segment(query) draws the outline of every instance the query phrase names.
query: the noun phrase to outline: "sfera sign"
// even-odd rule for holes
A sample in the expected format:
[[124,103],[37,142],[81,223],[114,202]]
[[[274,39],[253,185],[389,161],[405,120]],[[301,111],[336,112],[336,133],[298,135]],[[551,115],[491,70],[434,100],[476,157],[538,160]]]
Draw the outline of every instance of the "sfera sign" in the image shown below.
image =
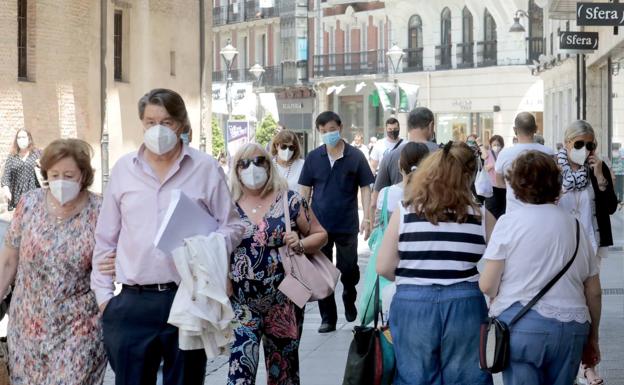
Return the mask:
[[590,51],[598,49],[599,35],[597,32],[561,32],[560,39],[560,49],[564,50],[579,50]]
[[579,2],[577,5],[577,25],[582,26],[615,26],[624,25],[624,3],[603,3]]

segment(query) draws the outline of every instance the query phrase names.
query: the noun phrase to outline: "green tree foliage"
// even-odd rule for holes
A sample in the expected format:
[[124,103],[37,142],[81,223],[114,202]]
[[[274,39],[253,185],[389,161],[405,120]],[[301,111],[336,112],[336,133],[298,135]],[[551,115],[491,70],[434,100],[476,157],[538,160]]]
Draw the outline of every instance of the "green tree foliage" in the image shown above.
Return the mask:
[[214,157],[218,157],[220,153],[224,153],[224,143],[223,132],[219,126],[218,119],[213,116],[211,124],[212,134],[212,154]]
[[260,126],[256,131],[256,142],[260,144],[260,145],[264,147],[271,142],[272,138],[276,135],[277,131],[277,123],[274,119],[271,114],[267,114],[263,120]]

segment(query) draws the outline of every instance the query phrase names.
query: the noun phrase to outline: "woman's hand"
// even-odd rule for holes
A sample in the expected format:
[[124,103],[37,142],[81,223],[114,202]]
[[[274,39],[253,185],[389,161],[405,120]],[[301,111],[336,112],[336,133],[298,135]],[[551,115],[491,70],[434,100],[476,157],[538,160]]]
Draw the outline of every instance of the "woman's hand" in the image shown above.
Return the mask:
[[297,232],[293,231],[289,232],[285,232],[284,235],[284,243],[291,248],[297,247],[299,244],[299,239],[300,241],[299,235]]
[[594,175],[599,179],[603,179],[604,177],[602,171],[602,160],[593,154],[588,157],[588,162],[589,166],[593,169]]
[[110,301],[110,300],[107,301],[99,305],[100,316],[103,316],[103,314],[107,306]]
[[585,366],[589,367],[593,367],[600,363],[601,357],[598,340],[597,338],[590,336],[584,348],[582,358],[582,362]]
[[115,264],[116,252],[113,252],[113,253],[105,257],[98,265],[99,270],[102,274],[110,276],[114,278],[115,276]]
[[491,171],[494,167],[494,165],[490,164],[486,164],[484,167],[487,172]]

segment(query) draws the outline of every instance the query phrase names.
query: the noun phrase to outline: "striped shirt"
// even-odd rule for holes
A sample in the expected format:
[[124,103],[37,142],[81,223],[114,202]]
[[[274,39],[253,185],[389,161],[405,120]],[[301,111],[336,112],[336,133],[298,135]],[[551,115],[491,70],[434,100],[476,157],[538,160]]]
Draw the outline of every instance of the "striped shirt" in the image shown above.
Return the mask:
[[481,258],[486,248],[484,227],[480,216],[473,215],[472,208],[465,223],[447,222],[440,222],[435,226],[419,215],[408,211],[400,204],[401,215],[400,220],[398,249],[400,261],[395,272],[397,285],[405,284],[418,285],[449,285],[461,282],[471,282],[478,281],[479,275],[476,265]]

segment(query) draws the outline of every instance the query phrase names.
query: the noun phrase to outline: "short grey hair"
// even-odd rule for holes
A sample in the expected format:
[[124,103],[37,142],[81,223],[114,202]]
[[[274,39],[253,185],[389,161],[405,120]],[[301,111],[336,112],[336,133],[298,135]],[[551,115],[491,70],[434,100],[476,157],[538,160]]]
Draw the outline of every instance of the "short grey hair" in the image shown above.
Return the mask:
[[584,120],[576,120],[571,123],[567,128],[565,132],[564,137],[565,142],[570,142],[575,138],[579,136],[586,135],[591,135],[596,141],[595,133],[593,128],[590,123]]
[[242,197],[243,191],[242,183],[239,178],[238,167],[238,161],[254,154],[258,154],[258,156],[263,156],[267,159],[268,167],[268,179],[260,195],[264,197],[274,191],[288,191],[288,186],[286,180],[280,176],[269,154],[266,150],[256,143],[247,143],[238,150],[232,159],[230,170],[230,186],[233,200],[237,201]]

